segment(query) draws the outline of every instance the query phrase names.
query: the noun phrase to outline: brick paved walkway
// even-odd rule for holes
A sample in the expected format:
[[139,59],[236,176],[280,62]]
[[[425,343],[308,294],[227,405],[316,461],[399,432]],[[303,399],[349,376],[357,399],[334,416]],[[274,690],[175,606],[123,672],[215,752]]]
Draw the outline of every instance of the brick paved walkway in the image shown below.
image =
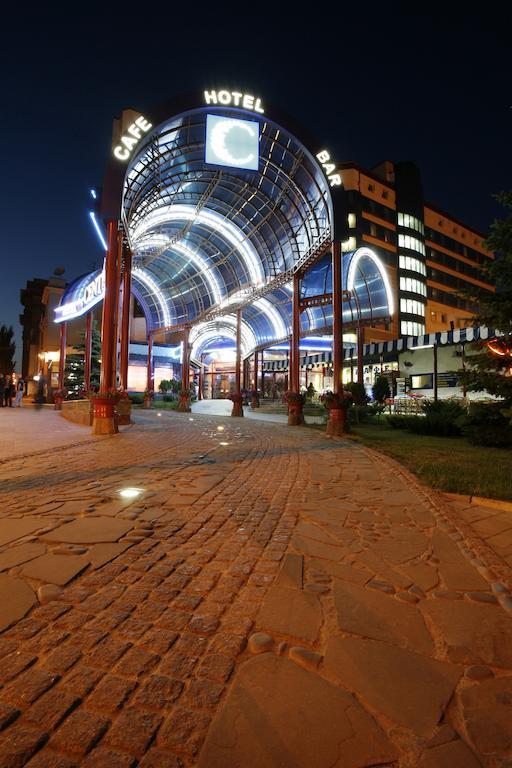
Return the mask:
[[[0,465],[0,768],[51,768],[135,766],[161,768],[198,765],[204,768],[306,768],[390,766],[429,768],[511,767],[512,627],[509,565],[455,505],[427,495],[392,463],[350,442],[329,442],[320,432],[246,420],[153,413],[137,415],[138,424],[122,434]],[[127,486],[142,489],[137,499],[123,500],[117,492]]]

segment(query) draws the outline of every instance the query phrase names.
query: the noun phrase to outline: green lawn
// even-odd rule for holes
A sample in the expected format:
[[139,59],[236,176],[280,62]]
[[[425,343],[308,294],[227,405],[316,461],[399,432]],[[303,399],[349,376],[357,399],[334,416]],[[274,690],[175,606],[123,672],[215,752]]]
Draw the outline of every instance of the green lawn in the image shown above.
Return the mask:
[[353,427],[353,436],[370,447],[387,454],[402,463],[423,481],[433,487],[449,492],[494,498],[512,500],[512,451],[508,449],[491,448],[472,445],[463,438],[448,438],[418,435],[403,430],[390,428],[384,420],[379,424],[363,424]]

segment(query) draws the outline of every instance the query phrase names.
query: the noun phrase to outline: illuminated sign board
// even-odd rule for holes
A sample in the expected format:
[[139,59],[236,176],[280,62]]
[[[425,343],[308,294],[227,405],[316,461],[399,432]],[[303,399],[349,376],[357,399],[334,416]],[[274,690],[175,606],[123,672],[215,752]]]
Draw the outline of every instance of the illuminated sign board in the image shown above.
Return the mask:
[[209,105],[233,106],[254,111],[263,115],[264,111],[262,104],[261,99],[248,94],[235,91],[221,90],[217,91],[215,90],[204,91],[205,103]]
[[322,166],[322,167],[331,187],[340,186],[342,185],[342,179],[340,174],[337,170],[335,164],[331,162],[330,153],[326,150],[322,150],[315,156]]
[[125,133],[121,136],[119,144],[114,148],[113,153],[118,160],[124,161],[128,160],[134,148],[139,142],[142,137],[146,133],[152,128],[152,124],[145,119],[141,114],[132,124],[130,124]]
[[103,299],[105,290],[105,279],[104,270],[102,272],[81,286],[79,296],[74,300],[60,306],[55,309],[55,322],[59,323],[76,318],[84,314]]
[[257,170],[259,161],[259,123],[255,121],[237,119],[213,115],[207,115],[206,126],[205,163],[250,170]]

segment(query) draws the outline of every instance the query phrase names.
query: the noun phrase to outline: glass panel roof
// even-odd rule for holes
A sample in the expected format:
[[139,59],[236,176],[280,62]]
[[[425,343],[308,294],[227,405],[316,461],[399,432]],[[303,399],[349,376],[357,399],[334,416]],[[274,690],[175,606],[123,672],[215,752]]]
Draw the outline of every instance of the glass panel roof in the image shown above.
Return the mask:
[[[327,180],[317,161],[294,136],[262,115],[234,108],[211,106],[188,111],[159,125],[148,134],[127,166],[123,190],[122,219],[133,256],[132,287],[144,310],[149,331],[186,323],[192,325],[191,342],[196,353],[202,351],[212,338],[234,338],[235,308],[243,303],[243,352],[287,339],[291,329],[291,276],[331,239],[332,203]],[[392,315],[392,299],[385,268],[369,248],[343,255],[343,287],[350,291],[350,300],[343,303],[344,322],[369,321]],[[206,122],[208,113],[239,121],[249,119],[259,126],[259,159],[257,171],[205,163]],[[313,301],[300,315],[303,333],[317,333],[332,326],[331,287],[331,259],[329,253],[311,266],[301,281],[301,299],[324,295],[323,303]],[[68,301],[84,286],[80,279],[68,287],[61,303]]]
[[[329,235],[331,218],[329,188],[319,165],[295,137],[263,116],[237,109],[210,106],[191,111],[162,123],[149,135],[127,168],[123,196],[123,219],[134,258],[134,264],[153,276],[165,297],[174,323],[193,322],[243,289],[262,288],[284,272],[297,267],[305,256]],[[215,114],[234,119],[248,119],[259,124],[259,163],[257,171],[205,164],[206,114]],[[152,316],[153,328],[164,325],[161,312]]]

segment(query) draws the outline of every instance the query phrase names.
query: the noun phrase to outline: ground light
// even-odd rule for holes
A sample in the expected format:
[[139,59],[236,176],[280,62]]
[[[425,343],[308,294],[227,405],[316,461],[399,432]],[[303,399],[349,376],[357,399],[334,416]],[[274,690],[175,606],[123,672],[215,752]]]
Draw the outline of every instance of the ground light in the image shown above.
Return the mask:
[[134,498],[141,494],[144,489],[138,488],[128,487],[130,488],[124,488],[119,491],[119,495],[124,498]]
[[220,431],[224,431],[224,426],[219,425],[218,427],[217,425],[217,430]]
[[220,442],[219,445],[223,446],[227,446],[230,444],[227,442]]

